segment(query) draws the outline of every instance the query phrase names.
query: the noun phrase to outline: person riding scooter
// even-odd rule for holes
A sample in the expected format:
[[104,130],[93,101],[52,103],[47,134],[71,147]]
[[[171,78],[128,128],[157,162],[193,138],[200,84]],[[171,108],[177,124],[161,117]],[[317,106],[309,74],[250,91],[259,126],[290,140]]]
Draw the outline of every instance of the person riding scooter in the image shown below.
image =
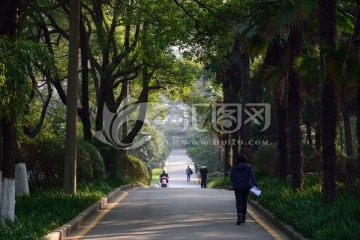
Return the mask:
[[162,187],[165,188],[167,187],[168,181],[169,176],[168,175],[165,171],[164,169],[163,172],[160,176],[159,179],[160,182]]

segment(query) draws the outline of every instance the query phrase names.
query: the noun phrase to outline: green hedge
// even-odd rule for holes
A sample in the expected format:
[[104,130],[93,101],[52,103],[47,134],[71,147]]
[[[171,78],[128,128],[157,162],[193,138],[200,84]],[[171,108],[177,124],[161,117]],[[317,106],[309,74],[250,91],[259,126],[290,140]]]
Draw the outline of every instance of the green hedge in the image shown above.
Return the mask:
[[[252,159],[252,163],[257,169],[260,173],[265,175],[272,176],[277,176],[278,162],[279,156],[278,154],[277,143],[272,143],[272,144],[260,146],[254,155]],[[351,185],[356,182],[357,173],[356,169],[358,169],[357,165],[357,161],[355,157],[348,157],[342,152],[338,151],[337,154],[336,172],[338,180],[347,184],[347,185]],[[322,152],[318,150],[311,146],[305,144],[303,147],[304,172],[309,173],[321,173],[323,164]],[[288,162],[288,167],[291,167],[291,162]]]
[[[27,164],[27,168],[31,175],[31,179],[36,184],[44,184],[44,186],[62,186],[63,179],[65,151],[64,140],[59,138],[51,137],[39,137],[34,139],[24,138],[21,144],[25,163]],[[77,179],[79,182],[88,181],[95,179],[105,179],[105,169],[102,157],[97,149],[92,145],[82,139],[78,139],[77,158]]]
[[137,182],[142,184],[149,185],[151,180],[151,175],[150,171],[142,161],[135,157],[131,155],[127,155],[123,150],[112,147],[101,143],[95,140],[95,144],[100,151],[103,158],[107,176],[110,179],[132,179]]
[[276,176],[278,166],[278,162],[279,156],[277,148],[277,143],[272,143],[268,145],[264,145],[260,146],[253,156],[251,160],[252,165],[258,169],[262,174],[270,175],[271,176]]

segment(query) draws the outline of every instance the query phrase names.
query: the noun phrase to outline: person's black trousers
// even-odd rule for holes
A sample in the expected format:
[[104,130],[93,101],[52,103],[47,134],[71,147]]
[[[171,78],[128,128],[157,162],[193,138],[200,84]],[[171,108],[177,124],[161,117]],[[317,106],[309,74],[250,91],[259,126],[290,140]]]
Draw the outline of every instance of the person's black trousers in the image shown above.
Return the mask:
[[245,216],[247,211],[247,199],[249,194],[250,188],[246,188],[242,189],[234,189],[235,196],[236,200],[237,214],[238,217],[240,215]]
[[201,179],[201,188],[206,188],[206,183],[207,185],[206,181],[207,183],[207,176],[203,177]]

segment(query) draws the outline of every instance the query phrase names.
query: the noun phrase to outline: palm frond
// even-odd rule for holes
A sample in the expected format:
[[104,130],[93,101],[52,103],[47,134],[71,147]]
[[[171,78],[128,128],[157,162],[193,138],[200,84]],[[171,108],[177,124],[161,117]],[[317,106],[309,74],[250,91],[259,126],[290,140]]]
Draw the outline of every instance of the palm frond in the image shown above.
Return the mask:
[[344,91],[351,94],[355,93],[359,85],[360,87],[360,62],[358,58],[356,49],[352,45],[348,46],[346,42],[341,41],[338,48],[330,48],[328,52],[329,52],[328,57],[328,61],[326,66],[328,71],[331,75],[337,87],[337,89],[340,93]]
[[284,68],[285,67],[275,66],[269,66],[265,68],[264,73],[264,79],[266,79],[268,84],[273,89],[275,97],[276,97],[279,102],[285,105],[287,104],[287,100],[288,84],[286,72]]
[[314,85],[312,84],[317,84],[320,82],[321,76],[319,56],[319,49],[317,48],[311,48],[313,49],[308,49],[305,54],[296,58],[293,66],[297,74],[301,79],[305,81],[305,84]]

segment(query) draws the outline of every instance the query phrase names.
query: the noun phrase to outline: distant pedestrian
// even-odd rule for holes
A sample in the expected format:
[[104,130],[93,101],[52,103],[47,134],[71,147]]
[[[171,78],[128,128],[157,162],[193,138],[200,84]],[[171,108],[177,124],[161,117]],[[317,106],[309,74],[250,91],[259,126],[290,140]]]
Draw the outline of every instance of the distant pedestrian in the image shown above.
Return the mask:
[[208,170],[205,164],[200,168],[200,170],[199,171],[201,175],[201,188],[206,188],[207,182],[207,178]]
[[187,181],[190,181],[190,178],[193,173],[192,169],[188,166],[187,165],[186,173],[187,177]]
[[241,225],[241,223],[245,223],[246,219],[247,207],[247,201],[250,189],[254,186],[258,187],[256,179],[251,166],[249,165],[248,160],[244,155],[240,155],[237,160],[233,165],[230,178],[233,183],[233,187],[235,195],[236,200],[237,216],[237,225]]

